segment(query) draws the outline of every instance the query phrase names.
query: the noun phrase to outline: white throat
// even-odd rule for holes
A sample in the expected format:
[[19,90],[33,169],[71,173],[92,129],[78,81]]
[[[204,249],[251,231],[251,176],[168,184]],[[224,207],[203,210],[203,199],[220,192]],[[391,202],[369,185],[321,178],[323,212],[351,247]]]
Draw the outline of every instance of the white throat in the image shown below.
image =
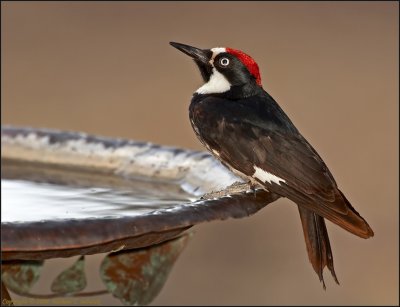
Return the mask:
[[199,94],[203,94],[222,93],[227,91],[230,89],[231,85],[224,75],[223,75],[214,68],[213,67],[212,72],[209,81],[199,88],[199,89],[195,92]]

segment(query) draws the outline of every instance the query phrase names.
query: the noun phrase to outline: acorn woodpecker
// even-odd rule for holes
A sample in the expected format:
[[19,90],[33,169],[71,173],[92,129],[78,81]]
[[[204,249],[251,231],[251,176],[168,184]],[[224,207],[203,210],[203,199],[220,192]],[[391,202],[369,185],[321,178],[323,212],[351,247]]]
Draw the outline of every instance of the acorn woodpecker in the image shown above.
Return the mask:
[[298,206],[309,258],[312,265],[324,287],[323,270],[326,265],[336,282],[338,282],[334,269],[332,252],[324,219],[325,218],[359,237],[368,238],[374,235],[373,230],[354,208],[339,189],[331,173],[319,155],[298,130],[273,98],[263,89],[258,65],[250,56],[239,50],[228,48],[201,49],[171,41],[172,46],[193,58],[204,80],[204,84],[193,94],[189,110],[190,121],[197,136],[201,142],[220,162],[242,178],[249,181],[252,186],[259,185],[269,191],[292,200]]

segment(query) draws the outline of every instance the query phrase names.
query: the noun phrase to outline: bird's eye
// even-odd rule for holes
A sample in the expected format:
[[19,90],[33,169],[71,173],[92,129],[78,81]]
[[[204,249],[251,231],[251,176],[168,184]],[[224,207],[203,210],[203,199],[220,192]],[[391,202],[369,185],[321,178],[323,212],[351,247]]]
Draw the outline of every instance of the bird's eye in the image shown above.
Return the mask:
[[220,64],[223,66],[228,66],[230,62],[228,58],[221,58],[220,60]]

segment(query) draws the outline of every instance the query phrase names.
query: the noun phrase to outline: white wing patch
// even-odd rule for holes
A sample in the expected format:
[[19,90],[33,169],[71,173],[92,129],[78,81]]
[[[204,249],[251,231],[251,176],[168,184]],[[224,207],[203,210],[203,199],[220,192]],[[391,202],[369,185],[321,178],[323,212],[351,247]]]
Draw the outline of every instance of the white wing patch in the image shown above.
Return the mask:
[[230,89],[231,85],[224,75],[223,75],[214,68],[213,68],[211,76],[208,82],[206,83],[197,90],[196,93],[201,94],[222,93],[227,91]]
[[252,176],[257,179],[261,180],[263,182],[270,182],[268,183],[274,182],[279,185],[280,185],[280,182],[286,182],[285,180],[270,173],[256,166],[254,166],[255,171],[253,175]]

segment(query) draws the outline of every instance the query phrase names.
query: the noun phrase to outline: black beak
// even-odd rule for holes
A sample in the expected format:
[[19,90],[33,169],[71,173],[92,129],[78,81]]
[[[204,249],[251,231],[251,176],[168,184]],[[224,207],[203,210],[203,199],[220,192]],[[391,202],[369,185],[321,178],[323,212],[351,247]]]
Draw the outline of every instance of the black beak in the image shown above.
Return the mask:
[[174,42],[170,42],[170,46],[171,45],[177,49],[188,55],[193,58],[196,62],[199,62],[204,64],[208,64],[208,63],[211,58],[212,52],[209,50],[203,50],[198,48],[183,44]]

